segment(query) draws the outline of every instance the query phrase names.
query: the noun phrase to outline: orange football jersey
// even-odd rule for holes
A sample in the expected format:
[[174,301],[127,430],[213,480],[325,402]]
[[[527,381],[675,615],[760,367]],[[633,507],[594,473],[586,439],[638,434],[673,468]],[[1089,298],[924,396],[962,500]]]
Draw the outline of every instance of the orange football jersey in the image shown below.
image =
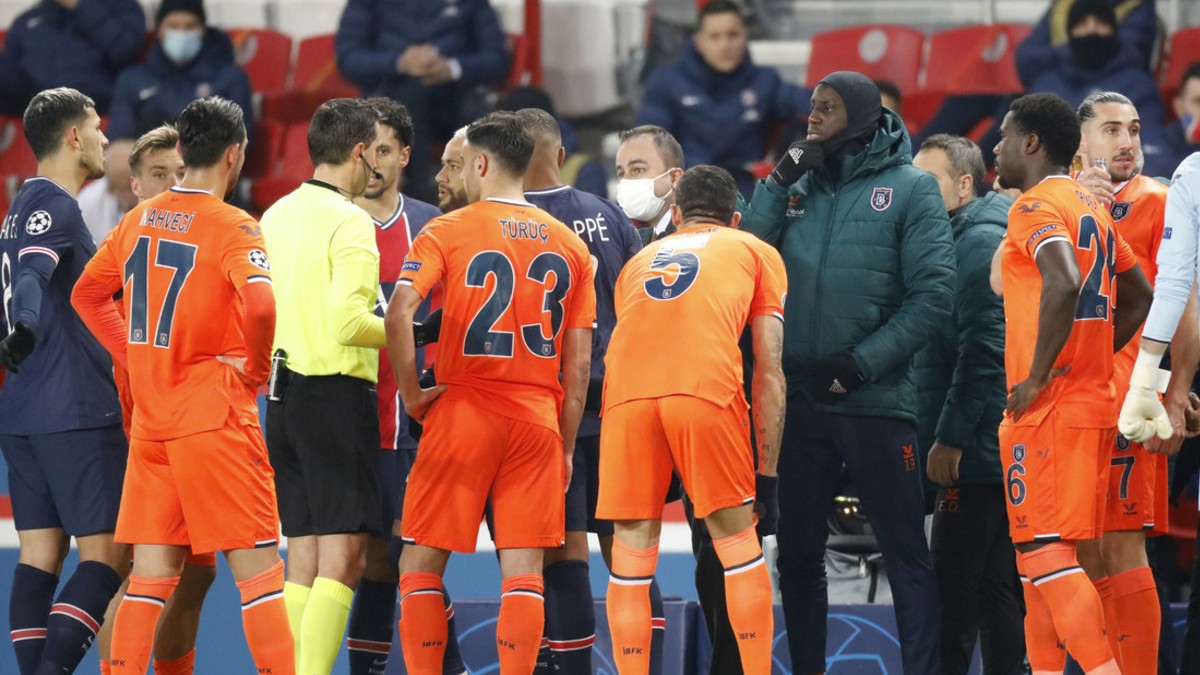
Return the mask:
[[[685,228],[646,247],[628,261],[617,280],[614,295],[617,320],[605,361],[605,409],[633,400],[687,394],[724,406],[743,393],[742,355],[737,343],[749,321],[759,315],[776,315],[782,320],[788,280],[779,252],[749,233],[726,227],[703,225]],[[649,348],[650,343],[664,335],[678,335],[666,349]]]
[[1037,338],[1042,279],[1035,260],[1038,249],[1050,241],[1065,241],[1073,247],[1082,281],[1075,320],[1069,337],[1054,364],[1054,369],[1070,366],[1070,371],[1050,383],[1035,405],[1017,424],[1037,425],[1052,407],[1057,407],[1071,426],[1099,429],[1112,427],[1116,418],[1118,402],[1113,382],[1114,371],[1113,342],[1114,276],[1135,266],[1135,255],[1113,225],[1112,218],[1078,183],[1066,176],[1050,176],[1031,189],[1012,205],[1001,259],[1006,323],[1005,367],[1009,388],[1028,377]]
[[[1148,280],[1153,286],[1157,273],[1157,255],[1163,236],[1168,186],[1144,175],[1138,175],[1114,193],[1114,202],[1110,210],[1117,230],[1128,243]],[[1116,356],[1115,366],[1116,370],[1115,382],[1119,400],[1123,400],[1138,351],[1141,332],[1140,326],[1134,336]]]
[[148,440],[170,440],[224,427],[232,406],[246,405],[236,388],[231,388],[232,369],[216,360],[216,356],[246,357],[247,349],[241,328],[242,311],[238,290],[247,283],[270,282],[269,266],[258,222],[243,211],[210,194],[176,187],[136,206],[125,216],[85,269],[104,284],[123,288],[122,304],[127,326],[129,381],[135,403],[132,436]]
[[457,387],[478,406],[509,418],[558,430],[562,391],[559,376],[563,329],[593,328],[596,310],[591,261],[585,244],[572,230],[548,214],[527,203],[489,198],[430,221],[414,240],[398,279],[425,298],[438,281],[443,282],[443,313],[435,371],[438,382]]

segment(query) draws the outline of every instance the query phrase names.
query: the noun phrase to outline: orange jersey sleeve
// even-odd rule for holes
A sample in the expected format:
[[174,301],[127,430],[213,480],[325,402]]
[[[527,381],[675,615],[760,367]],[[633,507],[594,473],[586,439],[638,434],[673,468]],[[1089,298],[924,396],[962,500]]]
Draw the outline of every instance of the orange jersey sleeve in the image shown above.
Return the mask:
[[773,315],[783,319],[787,292],[787,277],[785,267],[778,250],[764,243],[756,248],[759,267],[754,299],[750,311],[750,317]]

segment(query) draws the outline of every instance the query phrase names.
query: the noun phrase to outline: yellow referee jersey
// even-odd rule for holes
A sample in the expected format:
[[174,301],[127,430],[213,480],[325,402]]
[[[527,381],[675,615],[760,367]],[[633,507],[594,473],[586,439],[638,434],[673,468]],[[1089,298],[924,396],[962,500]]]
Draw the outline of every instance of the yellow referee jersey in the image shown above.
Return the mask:
[[329,185],[312,179],[274,204],[262,215],[261,224],[271,264],[278,316],[273,348],[286,350],[288,369],[306,376],[343,374],[376,383],[379,359],[377,350],[386,346],[383,320],[374,313],[378,293],[379,257],[372,220],[367,213]]

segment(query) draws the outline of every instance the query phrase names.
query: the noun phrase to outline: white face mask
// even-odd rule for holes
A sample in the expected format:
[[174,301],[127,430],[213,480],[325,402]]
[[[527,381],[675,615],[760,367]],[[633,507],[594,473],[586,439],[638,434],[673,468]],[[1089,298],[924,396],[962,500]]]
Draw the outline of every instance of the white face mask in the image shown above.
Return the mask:
[[169,59],[178,64],[185,64],[191,62],[199,53],[203,45],[204,32],[200,30],[167,30],[162,41],[162,49]]
[[628,217],[634,220],[646,222],[653,218],[661,212],[666,203],[666,197],[670,195],[673,187],[662,197],[658,197],[655,193],[654,183],[659,178],[671,172],[669,170],[651,179],[621,179],[617,185],[617,202]]

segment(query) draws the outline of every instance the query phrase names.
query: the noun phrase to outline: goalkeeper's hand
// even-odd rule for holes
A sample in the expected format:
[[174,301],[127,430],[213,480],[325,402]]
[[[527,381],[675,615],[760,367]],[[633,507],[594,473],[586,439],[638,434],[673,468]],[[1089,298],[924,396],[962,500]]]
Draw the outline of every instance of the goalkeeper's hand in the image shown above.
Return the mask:
[[1143,443],[1156,435],[1164,441],[1172,436],[1172,426],[1167,412],[1153,389],[1139,386],[1131,386],[1122,406],[1118,421],[1118,429],[1128,439],[1135,442]]

